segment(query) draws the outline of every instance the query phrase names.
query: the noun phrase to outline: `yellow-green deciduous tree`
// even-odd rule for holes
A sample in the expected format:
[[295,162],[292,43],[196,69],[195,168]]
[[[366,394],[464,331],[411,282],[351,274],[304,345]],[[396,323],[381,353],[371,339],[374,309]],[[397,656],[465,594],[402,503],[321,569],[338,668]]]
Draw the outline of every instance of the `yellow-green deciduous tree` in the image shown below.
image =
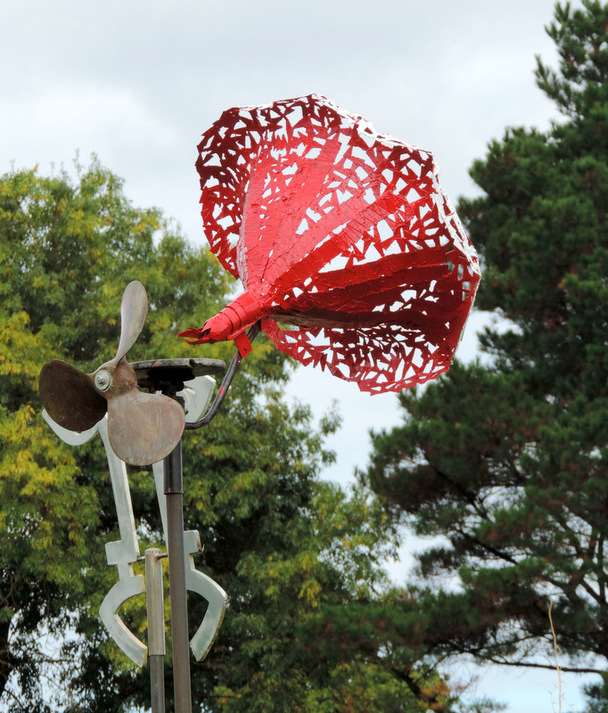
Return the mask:
[[[157,210],[137,210],[126,199],[121,181],[95,161],[76,175],[41,176],[35,171],[12,172],[0,177],[0,687],[3,711],[129,711],[149,702],[148,677],[120,655],[99,624],[97,609],[117,574],[105,564],[104,543],[118,539],[115,511],[101,440],[71,449],[54,436],[42,419],[36,379],[44,362],[59,357],[88,372],[114,355],[118,338],[120,297],[129,280],[142,280],[149,294],[150,311],[146,327],[129,356],[130,360],[191,355],[231,359],[232,346],[219,345],[197,352],[174,337],[180,329],[203,322],[227,301],[232,285],[207,251],[190,245]],[[193,693],[196,710],[219,712],[384,713],[457,710],[453,694],[435,674],[425,675],[411,657],[392,658],[381,631],[372,647],[332,635],[333,622],[349,611],[364,621],[367,606],[387,596],[388,589],[380,566],[391,540],[387,517],[360,492],[347,496],[336,486],[319,480],[319,470],[331,456],[323,447],[323,438],[336,424],[330,416],[315,431],[307,407],[286,404],[280,392],[288,373],[285,357],[261,337],[245,361],[220,414],[207,428],[184,435],[185,527],[199,530],[206,550],[197,565],[228,592],[231,604],[213,649],[205,662],[193,665]],[[149,469],[131,469],[130,480],[141,545],[159,541],[161,524]],[[123,612],[130,627],[145,640],[144,602],[135,600]],[[193,600],[190,607],[193,626],[203,614],[204,602]]]

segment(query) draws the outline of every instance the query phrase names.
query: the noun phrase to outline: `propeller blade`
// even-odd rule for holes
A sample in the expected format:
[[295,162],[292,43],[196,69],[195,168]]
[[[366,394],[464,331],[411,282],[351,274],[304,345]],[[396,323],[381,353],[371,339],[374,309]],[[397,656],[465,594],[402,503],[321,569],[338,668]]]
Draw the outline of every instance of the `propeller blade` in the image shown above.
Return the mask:
[[82,432],[91,428],[102,419],[107,410],[107,401],[97,392],[89,375],[60,360],[53,360],[44,365],[39,376],[39,389],[43,405],[50,416],[57,424],[71,431]]
[[131,465],[148,465],[159,461],[171,453],[180,440],[185,424],[184,410],[179,403],[168,397],[160,394],[150,394],[139,391],[136,387],[109,399],[108,405],[108,426],[109,438],[112,449],[120,459]]
[[116,355],[112,361],[116,363],[125,356],[134,344],[142,330],[145,324],[148,308],[148,302],[146,290],[142,283],[138,281],[132,281],[127,286],[123,294],[121,305],[121,330],[120,339]]

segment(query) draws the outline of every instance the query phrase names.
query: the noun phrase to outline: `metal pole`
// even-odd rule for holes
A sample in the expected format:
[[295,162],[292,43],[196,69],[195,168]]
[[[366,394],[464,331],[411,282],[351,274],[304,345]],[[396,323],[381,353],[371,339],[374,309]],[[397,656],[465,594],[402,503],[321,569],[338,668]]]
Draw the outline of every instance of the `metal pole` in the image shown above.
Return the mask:
[[157,548],[150,548],[145,550],[145,574],[148,629],[148,657],[150,670],[151,708],[152,713],[165,713],[164,659],[165,651],[164,619],[162,557],[161,550]]
[[169,560],[170,599],[175,709],[175,713],[192,713],[191,693],[187,603],[185,568],[183,510],[183,483],[181,445],[181,440],[172,453],[163,460],[164,487],[167,509],[167,545]]

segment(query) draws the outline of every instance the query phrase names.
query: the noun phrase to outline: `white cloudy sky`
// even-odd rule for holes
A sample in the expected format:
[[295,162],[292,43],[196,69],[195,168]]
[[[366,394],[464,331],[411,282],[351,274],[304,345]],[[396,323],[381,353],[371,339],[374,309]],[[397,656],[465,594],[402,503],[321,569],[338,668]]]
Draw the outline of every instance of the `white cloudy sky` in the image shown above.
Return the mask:
[[[94,151],[104,164],[126,180],[126,194],[139,206],[157,205],[180,222],[192,241],[203,241],[198,215],[198,180],[193,166],[198,138],[226,107],[264,103],[314,92],[325,95],[343,107],[372,121],[378,130],[432,151],[441,168],[443,185],[454,203],[459,195],[471,195],[475,189],[467,172],[474,158],[483,156],[488,140],[501,136],[506,125],[533,125],[545,128],[554,115],[552,106],[534,86],[535,53],[553,63],[554,49],[543,28],[552,18],[553,0],[417,0],[258,0],[52,0],[18,0],[0,8],[2,85],[0,171],[38,165],[42,173],[63,162],[68,168],[78,151],[84,163]],[[355,386],[300,368],[290,392],[311,403],[317,416],[338,399],[345,426],[332,442],[339,458],[329,477],[346,480],[356,464],[364,467],[369,449],[368,429],[393,425],[399,419],[395,396],[361,396]],[[511,712],[537,713],[557,708],[557,676],[504,670],[483,676],[478,690],[509,701]],[[474,318],[461,348],[463,358],[475,355]],[[578,681],[565,679],[566,700],[576,705]]]

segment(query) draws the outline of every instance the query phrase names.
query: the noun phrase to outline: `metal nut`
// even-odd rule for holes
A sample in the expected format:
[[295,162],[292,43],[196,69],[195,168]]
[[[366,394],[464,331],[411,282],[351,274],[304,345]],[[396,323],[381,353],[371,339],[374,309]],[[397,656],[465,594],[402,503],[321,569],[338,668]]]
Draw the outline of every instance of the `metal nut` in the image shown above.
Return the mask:
[[95,385],[98,390],[103,392],[107,391],[110,387],[112,383],[112,379],[111,375],[108,371],[104,369],[97,372],[94,377],[94,381]]

